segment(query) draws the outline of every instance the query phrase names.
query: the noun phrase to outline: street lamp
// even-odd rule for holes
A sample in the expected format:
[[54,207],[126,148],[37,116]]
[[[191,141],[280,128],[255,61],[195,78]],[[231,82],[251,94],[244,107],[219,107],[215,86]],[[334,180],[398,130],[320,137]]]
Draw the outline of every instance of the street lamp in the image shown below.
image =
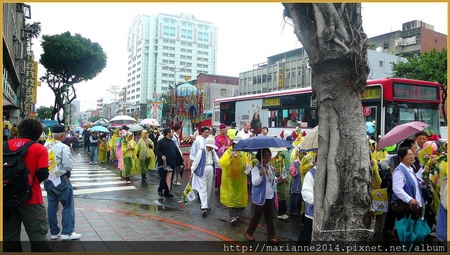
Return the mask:
[[170,67],[169,65],[163,63],[159,63],[163,66],[167,67],[169,71],[175,72],[174,73],[174,80],[175,88],[176,88],[178,84],[177,83],[177,71],[180,71],[187,67],[191,67],[191,65],[189,64],[187,64],[177,69],[177,67],[175,64],[174,67]]
[[115,117],[117,113],[116,109],[117,99],[117,94],[121,93],[120,92],[120,90],[119,86],[115,85],[113,85],[112,84],[111,89],[108,89],[106,90],[114,95],[114,115]]

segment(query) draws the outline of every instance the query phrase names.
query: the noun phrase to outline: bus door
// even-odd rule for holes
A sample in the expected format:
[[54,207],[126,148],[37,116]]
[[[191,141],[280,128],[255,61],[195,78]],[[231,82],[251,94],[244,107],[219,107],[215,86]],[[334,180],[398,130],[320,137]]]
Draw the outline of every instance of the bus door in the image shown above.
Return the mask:
[[363,106],[363,115],[365,119],[366,130],[366,134],[372,139],[377,140],[378,134],[379,136],[380,124],[380,119],[378,111],[378,107],[375,105],[365,105],[367,106]]

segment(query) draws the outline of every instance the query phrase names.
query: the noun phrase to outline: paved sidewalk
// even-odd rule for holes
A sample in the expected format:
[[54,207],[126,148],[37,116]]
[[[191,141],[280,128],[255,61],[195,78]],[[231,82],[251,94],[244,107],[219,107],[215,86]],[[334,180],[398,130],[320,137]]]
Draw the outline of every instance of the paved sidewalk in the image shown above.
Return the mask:
[[[134,179],[131,185],[137,189],[103,192],[91,194],[80,192],[80,195],[75,195],[75,232],[82,234],[81,240],[65,241],[49,241],[54,251],[86,252],[107,251],[223,251],[224,245],[246,243],[243,233],[251,216],[251,206],[246,207],[245,214],[237,225],[233,226],[228,222],[228,210],[216,200],[208,217],[201,217],[198,201],[189,202],[184,208],[179,208],[178,198],[188,181],[186,174],[182,180],[182,186],[175,186],[173,193],[177,195],[172,198],[161,198],[156,193],[156,188],[159,182],[158,176],[150,174],[146,183],[139,179]],[[292,218],[290,222],[274,219],[277,235],[281,241],[296,241],[299,229],[299,218]],[[92,176],[109,169],[113,173],[118,173],[113,164],[98,166],[89,166],[86,155],[82,153],[75,153],[74,158],[74,164],[76,168],[73,173],[73,179],[77,179],[77,173],[83,173],[89,168],[93,172]],[[267,239],[264,219],[262,219],[260,225],[255,234],[256,240],[263,241]],[[21,235],[21,241],[29,240],[24,229]],[[24,250],[29,251],[29,243],[24,242]],[[74,190],[81,191],[83,187],[78,188],[73,180]],[[59,222],[61,219],[61,206],[58,215]]]

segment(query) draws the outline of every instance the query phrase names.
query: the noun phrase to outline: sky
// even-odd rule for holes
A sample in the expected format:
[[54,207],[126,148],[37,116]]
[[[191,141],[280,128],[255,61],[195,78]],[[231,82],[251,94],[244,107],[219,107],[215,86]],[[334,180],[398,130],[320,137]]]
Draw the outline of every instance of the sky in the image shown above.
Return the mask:
[[[96,100],[105,96],[113,99],[113,95],[105,91],[113,86],[122,87],[126,85],[127,75],[127,41],[128,29],[137,15],[155,15],[159,13],[171,14],[175,15],[185,13],[194,15],[196,19],[212,22],[218,29],[218,40],[217,75],[222,75],[238,77],[241,72],[252,70],[255,64],[266,62],[267,57],[302,47],[293,32],[293,27],[283,19],[283,7],[281,3],[85,3],[36,3],[31,4],[31,18],[28,22],[41,22],[41,36],[58,34],[68,31],[73,34],[77,33],[86,38],[101,45],[107,56],[107,64],[104,70],[96,77],[89,81],[76,84],[77,97],[81,102],[81,111],[96,108]],[[367,35],[371,37],[394,31],[401,30],[402,23],[414,20],[421,20],[434,26],[435,31],[448,34],[448,3],[386,3],[362,3],[363,28]],[[54,96],[46,83],[38,88],[37,106],[53,106]],[[37,62],[42,54],[41,37],[33,40],[33,51]],[[45,70],[43,66],[39,64],[38,77],[44,76]]]

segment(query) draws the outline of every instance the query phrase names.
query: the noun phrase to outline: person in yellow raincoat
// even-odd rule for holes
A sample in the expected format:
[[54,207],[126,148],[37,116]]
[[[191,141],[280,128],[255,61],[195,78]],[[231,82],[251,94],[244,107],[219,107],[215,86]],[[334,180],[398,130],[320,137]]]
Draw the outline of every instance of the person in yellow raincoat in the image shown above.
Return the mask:
[[233,151],[234,147],[240,139],[239,135],[233,139],[231,146],[224,152],[219,160],[219,163],[222,168],[222,172],[220,190],[220,202],[224,205],[228,207],[230,219],[230,223],[233,224],[239,220],[239,215],[248,205],[247,178],[245,171],[246,166],[251,167],[250,163],[246,153],[241,151]]
[[148,131],[146,130],[142,130],[140,139],[139,139],[137,144],[138,146],[138,157],[139,161],[142,180],[147,180],[146,174],[149,169],[155,169],[156,165],[153,141],[148,137]]
[[98,161],[101,163],[106,163],[107,161],[107,157],[109,149],[109,147],[107,143],[106,138],[102,138],[101,143],[100,141],[99,148]]
[[122,176],[125,177],[127,183],[131,183],[130,176],[139,174],[139,162],[137,156],[138,147],[136,142],[134,140],[134,136],[131,132],[127,132],[124,139],[123,138],[121,149],[123,160],[123,166],[124,168],[122,172]]
[[375,150],[375,149],[377,145],[376,141],[369,139],[370,157],[370,161],[372,172],[372,189],[380,189],[381,187],[382,180],[379,171],[378,161],[379,157],[379,152]]
[[116,149],[117,139],[120,139],[120,130],[118,129],[116,129],[110,139],[109,144],[109,150],[111,151],[110,156],[110,161],[115,162],[118,160],[116,152]]

